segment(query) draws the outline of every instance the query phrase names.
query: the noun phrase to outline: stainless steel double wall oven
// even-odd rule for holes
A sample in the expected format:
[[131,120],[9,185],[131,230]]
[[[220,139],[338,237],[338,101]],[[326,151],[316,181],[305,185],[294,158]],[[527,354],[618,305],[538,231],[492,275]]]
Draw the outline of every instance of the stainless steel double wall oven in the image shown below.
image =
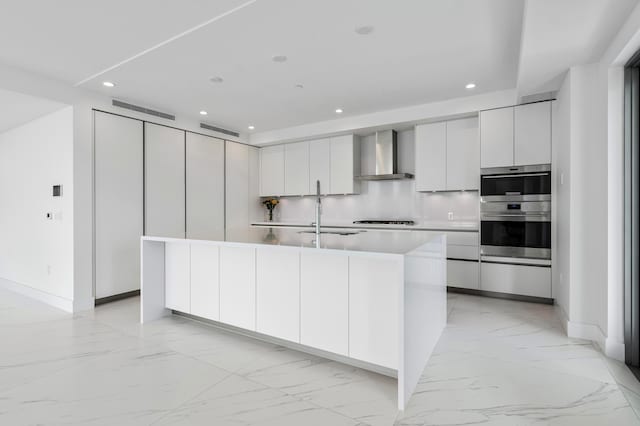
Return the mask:
[[551,264],[551,165],[538,165],[492,168],[486,168],[481,170],[481,260],[492,262],[539,265],[544,266]]

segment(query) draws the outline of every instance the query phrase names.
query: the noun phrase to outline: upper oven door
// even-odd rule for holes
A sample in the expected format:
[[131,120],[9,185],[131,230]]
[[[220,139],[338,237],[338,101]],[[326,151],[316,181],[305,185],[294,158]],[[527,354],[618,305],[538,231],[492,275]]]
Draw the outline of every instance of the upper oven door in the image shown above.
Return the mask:
[[529,166],[525,167],[519,167],[492,169],[483,169],[481,180],[481,196],[483,201],[550,201],[551,197],[551,174],[550,167],[546,166]]

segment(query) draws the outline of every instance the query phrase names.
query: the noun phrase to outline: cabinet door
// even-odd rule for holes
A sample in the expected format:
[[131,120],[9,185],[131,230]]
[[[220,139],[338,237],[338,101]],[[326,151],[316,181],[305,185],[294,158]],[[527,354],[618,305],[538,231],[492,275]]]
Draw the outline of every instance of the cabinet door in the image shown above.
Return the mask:
[[447,142],[446,165],[446,190],[477,190],[479,186],[480,172],[480,145],[478,127],[478,120],[476,117],[467,119],[457,120],[447,122]]
[[520,105],[515,107],[515,165],[551,164],[551,102],[540,102],[526,105]]
[[140,289],[140,238],[143,234],[143,122],[107,113],[94,112],[95,146],[95,274],[96,298],[102,298]]
[[403,274],[403,264],[400,260],[368,256],[349,256],[349,357],[394,369],[398,369],[399,359],[399,312],[400,290],[404,284],[402,280]]
[[510,107],[480,112],[480,132],[481,154],[481,168],[511,166],[514,164],[514,107]]
[[532,296],[536,297],[551,298],[551,268],[546,267],[491,263],[482,262],[481,265],[481,275],[480,288],[483,290],[511,294]]
[[359,148],[353,135],[347,135],[331,138],[330,167],[330,190],[332,194],[350,194],[359,192],[359,188],[354,178],[359,171],[356,162],[359,164]]
[[186,243],[173,243],[167,242],[165,245],[165,307],[185,313],[190,313],[190,246]]
[[226,238],[232,241],[245,235],[249,225],[249,149],[247,145],[226,141],[226,179],[225,183],[226,187],[225,196],[226,222]]
[[296,342],[300,342],[300,265],[299,252],[296,248],[291,250],[280,248],[274,249],[264,248],[258,248],[256,254],[257,286],[257,331],[275,337]]
[[191,290],[190,294],[191,304],[191,314],[213,320],[219,320],[219,247],[211,245],[195,243],[191,244],[190,265],[190,274]]
[[311,194],[316,194],[316,183],[319,179],[322,194],[330,194],[331,146],[331,139],[322,139],[322,140],[309,141],[309,188],[308,192]]
[[260,196],[276,196],[284,194],[284,146],[280,145],[267,147],[261,148],[260,153],[260,163],[261,177],[260,181],[261,187]]
[[301,142],[284,145],[284,155],[285,175],[284,179],[285,185],[284,195],[305,195],[309,193],[309,142]]
[[415,131],[416,185],[416,191],[437,191],[446,189],[446,166],[447,162],[446,155],[447,130],[446,122],[441,122],[416,126]]
[[304,250],[301,254],[301,325],[301,343],[313,347],[347,356],[349,339],[348,332],[348,299],[349,293],[348,272],[348,257],[340,254],[314,253]]
[[188,239],[224,240],[224,199],[225,195],[224,160],[224,141],[219,139],[187,132],[186,137],[186,234]]
[[244,247],[220,247],[220,321],[235,326],[255,331],[256,327],[256,319],[255,315],[256,303],[255,270],[255,249]]
[[180,130],[149,123],[145,123],[145,219],[145,235],[178,238],[185,238],[185,132]]
[[476,261],[452,260],[447,260],[447,285],[451,287],[474,289],[479,289],[479,263]]

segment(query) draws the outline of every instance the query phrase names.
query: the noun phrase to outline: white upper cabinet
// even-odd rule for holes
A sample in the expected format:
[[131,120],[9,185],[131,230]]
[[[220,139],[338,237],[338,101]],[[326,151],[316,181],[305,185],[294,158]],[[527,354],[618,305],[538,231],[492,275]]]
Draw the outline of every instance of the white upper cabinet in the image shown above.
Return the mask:
[[308,194],[316,194],[316,183],[319,179],[322,194],[328,194],[331,192],[330,187],[331,157],[331,144],[329,139],[309,141],[309,185]]
[[416,168],[416,191],[437,191],[446,189],[446,180],[447,130],[446,122],[435,123],[415,126],[415,138],[416,144],[415,148]]
[[144,183],[145,193],[145,235],[162,237],[185,238],[185,131],[145,122],[144,169],[145,179]]
[[284,169],[285,165],[284,148],[284,144],[266,147],[260,149],[260,196],[271,196],[284,195],[285,179],[285,173]]
[[514,159],[514,107],[503,108],[485,111],[480,112],[481,155],[481,168],[509,166],[513,165]]
[[186,139],[186,229],[187,238],[192,239],[224,240],[224,231],[225,225],[224,221],[225,209],[224,205],[225,193],[225,165],[224,150],[225,144],[223,140],[203,135],[187,132]]
[[353,194],[359,192],[359,183],[353,178],[359,174],[360,152],[358,142],[354,135],[345,135],[331,138],[330,157],[330,189],[332,194]]
[[478,131],[478,117],[451,121],[447,122],[447,141],[446,164],[446,190],[477,190],[479,186],[480,162],[480,145]]
[[515,165],[547,164],[551,164],[551,102],[540,102],[531,104],[521,105],[515,107]]
[[309,193],[309,142],[298,142],[284,145],[284,195],[305,195]]

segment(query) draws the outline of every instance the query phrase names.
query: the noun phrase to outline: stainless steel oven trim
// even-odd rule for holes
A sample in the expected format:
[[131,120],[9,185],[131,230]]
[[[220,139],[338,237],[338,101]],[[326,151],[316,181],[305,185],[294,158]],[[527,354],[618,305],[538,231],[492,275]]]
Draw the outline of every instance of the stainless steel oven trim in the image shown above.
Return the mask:
[[551,260],[551,249],[544,248],[524,247],[497,246],[487,245],[481,245],[480,253],[482,258],[487,256],[494,257],[536,259],[544,259]]
[[483,174],[482,179],[499,179],[503,178],[522,177],[528,177],[549,176],[551,172],[539,172],[537,173],[526,173],[510,174],[488,175],[484,175]]
[[481,174],[483,177],[487,175],[502,175],[509,174],[528,173],[547,172],[551,172],[551,164],[542,164],[538,165],[514,166],[505,167],[483,168],[481,170]]
[[551,259],[540,259],[518,258],[509,257],[489,256],[485,256],[481,258],[481,263],[493,263],[498,264],[519,265],[526,266],[547,267],[547,268],[551,267]]
[[481,202],[513,202],[536,201],[551,201],[551,194],[528,194],[526,195],[490,195],[492,196],[481,195]]
[[485,213],[481,213],[481,221],[494,222],[551,222],[551,213],[539,214],[534,213],[516,214],[507,214]]

